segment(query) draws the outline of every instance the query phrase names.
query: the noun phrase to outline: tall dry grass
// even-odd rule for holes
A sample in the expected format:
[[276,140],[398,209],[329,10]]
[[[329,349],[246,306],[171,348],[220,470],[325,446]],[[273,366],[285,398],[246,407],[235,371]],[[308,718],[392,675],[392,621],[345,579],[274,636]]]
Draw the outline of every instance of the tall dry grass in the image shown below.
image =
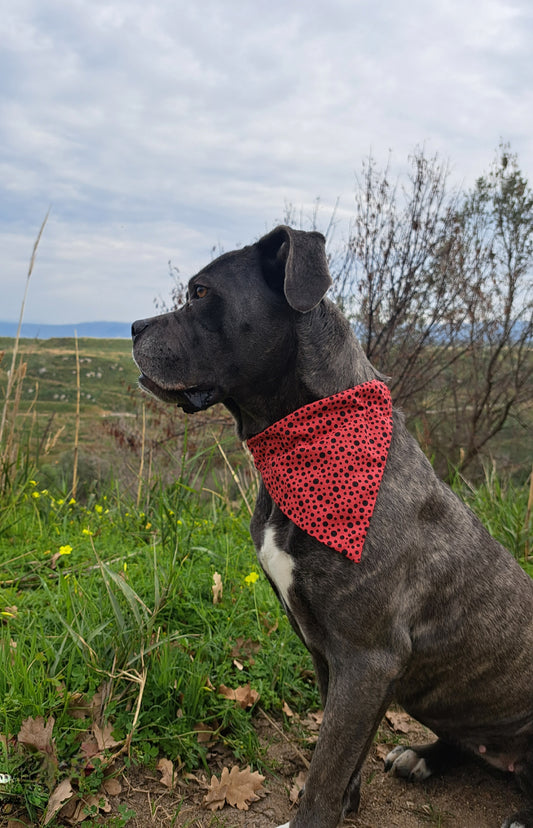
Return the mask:
[[11,365],[7,372],[7,378],[5,394],[0,417],[0,492],[5,490],[11,470],[16,462],[19,451],[16,429],[17,420],[20,409],[20,403],[24,379],[26,375],[27,364],[19,359],[19,349],[21,330],[30,282],[36,259],[38,249],[49,215],[48,210],[41,225],[34,244],[25,283],[18,324],[11,360]]

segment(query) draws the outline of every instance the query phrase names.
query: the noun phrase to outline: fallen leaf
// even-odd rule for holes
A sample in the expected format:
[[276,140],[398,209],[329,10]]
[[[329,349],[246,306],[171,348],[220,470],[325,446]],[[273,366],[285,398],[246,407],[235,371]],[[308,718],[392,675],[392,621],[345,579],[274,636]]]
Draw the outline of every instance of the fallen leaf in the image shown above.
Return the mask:
[[411,720],[407,713],[400,711],[395,711],[389,710],[385,715],[386,720],[395,732],[408,733],[410,728],[409,727]]
[[302,719],[301,723],[304,728],[308,730],[318,732],[322,723],[324,712],[320,710],[315,712],[310,713],[305,719]]
[[161,758],[157,765],[157,769],[162,775],[160,781],[160,783],[171,790],[174,789],[176,781],[173,763],[169,759]]
[[376,744],[376,754],[379,759],[385,760],[391,749],[390,745],[382,744]]
[[81,743],[80,749],[84,756],[88,759],[90,759],[100,754],[101,750],[95,737],[89,734],[89,737]]
[[260,799],[266,792],[262,785],[265,778],[257,772],[252,772],[249,766],[241,772],[235,765],[230,772],[227,767],[223,768],[220,780],[213,776],[204,802],[205,806],[211,810],[217,810],[222,808],[226,802],[231,806],[243,810],[248,810],[249,803]]
[[102,786],[105,792],[111,796],[115,796],[119,795],[122,791],[122,786],[118,779],[114,777],[109,777],[103,780]]
[[234,666],[240,671],[243,671],[244,667],[243,663],[239,661],[236,659],[234,659],[233,662]]
[[92,697],[90,704],[91,717],[98,723],[100,723],[110,696],[111,690],[111,680],[102,682],[102,683]]
[[55,756],[55,746],[52,735],[55,719],[50,716],[45,726],[43,717],[34,718],[30,717],[23,721],[17,737],[19,743],[51,756]]
[[212,587],[213,597],[213,604],[218,604],[222,599],[223,588],[221,575],[217,571],[213,575],[213,583]]
[[258,653],[261,647],[260,642],[255,642],[249,638],[245,640],[242,636],[237,638],[231,652],[231,656],[239,660],[247,660],[252,666],[255,662],[253,655]]
[[121,740],[117,741],[111,736],[113,728],[112,723],[107,723],[102,729],[95,723],[93,723],[92,730],[97,742],[100,751],[113,748],[123,743]]
[[107,798],[101,793],[86,796],[84,799],[78,802],[77,807],[73,815],[69,817],[68,821],[72,824],[80,823],[87,819],[93,817],[100,809],[108,814],[111,810],[111,806]]
[[303,791],[307,775],[307,771],[300,771],[293,781],[289,796],[291,803],[296,804],[300,797],[301,792]]
[[67,711],[70,716],[75,719],[82,719],[89,715],[91,708],[84,694],[80,692],[76,692],[67,695]]
[[44,818],[44,825],[47,825],[62,807],[75,795],[69,779],[64,779],[59,783],[50,796]]
[[285,700],[283,703],[282,709],[286,716],[291,717],[295,716],[293,712]]
[[259,693],[255,690],[251,688],[250,683],[235,689],[230,688],[224,685],[220,685],[217,692],[225,698],[235,701],[241,708],[245,709],[252,706],[257,702],[260,697]]
[[194,724],[194,729],[197,733],[197,739],[199,743],[206,744],[207,746],[211,746],[215,744],[218,738],[218,733],[217,733],[219,726],[218,722],[214,722],[210,725],[201,722]]

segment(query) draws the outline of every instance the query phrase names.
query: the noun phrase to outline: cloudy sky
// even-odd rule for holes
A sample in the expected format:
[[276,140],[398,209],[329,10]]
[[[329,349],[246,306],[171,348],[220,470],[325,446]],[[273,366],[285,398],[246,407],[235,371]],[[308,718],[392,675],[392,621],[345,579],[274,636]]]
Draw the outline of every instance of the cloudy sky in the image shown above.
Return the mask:
[[417,144],[451,162],[453,180],[468,186],[489,167],[501,138],[510,142],[526,177],[533,183],[533,5],[530,0],[394,0],[203,0],[197,3],[169,0],[20,0],[3,5],[0,26],[0,319],[17,320],[35,235],[48,209],[52,208],[30,285],[25,320],[31,322],[127,321],[154,313],[154,298],[170,293],[169,260],[185,279],[210,260],[213,246],[227,250],[254,240],[283,218],[287,202],[308,215],[319,196],[326,224],[331,206],[340,198],[340,218],[349,217],[357,173],[369,150],[384,167],[392,150],[392,164],[400,170]]

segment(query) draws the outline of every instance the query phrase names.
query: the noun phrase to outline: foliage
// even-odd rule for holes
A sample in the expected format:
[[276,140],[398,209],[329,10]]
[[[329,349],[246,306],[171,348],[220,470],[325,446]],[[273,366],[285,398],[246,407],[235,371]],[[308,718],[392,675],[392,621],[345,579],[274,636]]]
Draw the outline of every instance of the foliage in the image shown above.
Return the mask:
[[[31,480],[17,503],[18,520],[0,538],[0,727],[5,739],[0,744],[0,773],[10,774],[14,782],[2,789],[12,802],[22,802],[36,820],[52,794],[59,809],[66,788],[74,806],[81,795],[98,811],[119,755],[152,764],[163,755],[177,768],[191,769],[205,764],[206,749],[217,740],[228,746],[238,761],[262,767],[254,726],[257,710],[300,711],[319,705],[309,656],[291,629],[267,581],[258,568],[248,533],[249,514],[242,501],[229,500],[224,489],[207,493],[198,479],[193,487],[185,462],[181,476],[171,487],[153,483],[146,506],[138,508],[114,485],[84,504]],[[479,492],[457,477],[456,486],[524,565],[524,543],[531,531],[527,487],[505,484],[492,472]]]
[[520,171],[517,158],[506,145],[501,145],[492,168],[467,192],[453,191],[448,186],[449,170],[436,156],[429,158],[419,149],[411,156],[407,173],[394,181],[389,167],[380,172],[372,156],[365,162],[355,195],[354,215],[347,242],[330,252],[331,269],[335,279],[333,298],[351,319],[371,361],[391,377],[391,389],[396,403],[403,408],[441,474],[446,474],[449,464],[464,470],[472,464],[512,417],[531,421],[533,366],[533,192]]
[[[249,538],[247,509],[226,499],[224,492],[203,495],[183,477],[169,488],[153,484],[147,507],[139,510],[114,488],[85,504],[31,481],[18,503],[18,520],[0,539],[0,729],[7,739],[0,746],[0,772],[11,774],[14,783],[2,792],[34,809],[42,809],[62,778],[70,780],[69,796],[97,796],[117,755],[129,753],[132,759],[153,763],[159,754],[168,757],[179,767],[194,768],[205,763],[206,750],[214,740],[228,745],[238,760],[262,762],[252,721],[257,709],[281,708],[285,701],[295,711],[318,703],[308,655],[292,632],[265,578],[260,575]],[[28,758],[33,750],[21,733],[40,729],[39,718],[50,727],[48,744],[39,742],[40,760],[33,767]],[[214,584],[220,584],[215,601]],[[95,761],[102,763],[100,776]]]

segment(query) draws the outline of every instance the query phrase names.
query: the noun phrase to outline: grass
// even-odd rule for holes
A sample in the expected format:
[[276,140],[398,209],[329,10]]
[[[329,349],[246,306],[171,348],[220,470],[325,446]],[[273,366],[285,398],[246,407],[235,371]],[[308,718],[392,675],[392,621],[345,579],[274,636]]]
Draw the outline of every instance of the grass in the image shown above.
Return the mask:
[[[91,340],[1,341],[0,386],[4,391],[0,445],[0,795],[7,807],[26,813],[34,824],[54,825],[58,808],[49,812],[60,783],[69,782],[76,796],[91,804],[97,825],[97,800],[117,758],[154,765],[160,755],[173,761],[177,770],[207,766],[207,751],[213,742],[224,743],[238,761],[263,765],[253,723],[257,711],[282,710],[285,702],[296,713],[319,705],[308,652],[295,636],[255,558],[247,527],[255,480],[232,436],[224,446],[218,436],[227,433],[227,421],[210,412],[191,421],[130,392],[136,376],[128,342]],[[527,487],[505,484],[492,472],[482,486],[474,488],[458,477],[455,486],[494,533],[533,575],[531,562],[523,559],[530,531],[531,499]],[[132,816],[125,813],[104,819],[119,828]],[[224,687],[245,693],[240,704],[229,697]]]
[[[211,468],[207,466],[201,479],[195,473],[197,458],[183,457],[179,479],[169,487],[153,482],[146,505],[140,509],[115,485],[79,503],[65,492],[51,490],[32,477],[18,496],[16,508],[0,529],[0,733],[0,773],[9,773],[15,781],[3,787],[4,795],[23,803],[34,820],[41,816],[49,795],[60,778],[69,777],[79,789],[102,782],[95,770],[86,775],[87,757],[83,747],[97,723],[111,726],[114,745],[105,755],[128,754],[131,760],[153,764],[161,754],[188,770],[205,764],[209,741],[222,741],[240,761],[262,764],[253,724],[257,708],[280,711],[285,701],[295,712],[319,705],[309,656],[293,633],[255,559],[248,533],[249,512],[242,499],[229,499],[226,485],[221,480],[217,492],[205,490]],[[456,484],[493,531],[520,558],[523,554],[528,490],[503,484],[493,472],[481,488],[472,489],[459,479]],[[46,722],[53,716],[53,743],[43,767],[43,752],[32,753],[16,739],[24,722],[41,718]],[[219,692],[221,685],[234,688],[250,685],[260,698],[244,710]],[[213,591],[215,573],[220,574],[223,592],[217,603]]]
[[[25,804],[34,817],[61,775],[79,779],[79,765],[86,761],[82,747],[96,721],[90,700],[105,693],[105,701],[98,721],[112,724],[114,738],[132,759],[152,764],[160,754],[191,770],[205,763],[207,744],[202,735],[225,742],[237,759],[261,761],[253,724],[254,709],[280,709],[285,700],[294,711],[318,704],[318,696],[310,676],[310,658],[292,632],[256,562],[248,534],[249,511],[211,493],[202,497],[186,481],[152,489],[148,508],[138,509],[115,489],[83,504],[31,481],[19,499],[16,516],[0,533],[0,731],[6,737],[0,746],[0,773],[9,773],[23,789]],[[28,764],[28,752],[16,739],[25,720],[54,717],[54,751],[45,782],[40,763]],[[236,688],[249,684],[259,695],[259,702],[244,710],[217,692],[221,685]],[[213,574],[222,576],[222,599],[214,603]]]

